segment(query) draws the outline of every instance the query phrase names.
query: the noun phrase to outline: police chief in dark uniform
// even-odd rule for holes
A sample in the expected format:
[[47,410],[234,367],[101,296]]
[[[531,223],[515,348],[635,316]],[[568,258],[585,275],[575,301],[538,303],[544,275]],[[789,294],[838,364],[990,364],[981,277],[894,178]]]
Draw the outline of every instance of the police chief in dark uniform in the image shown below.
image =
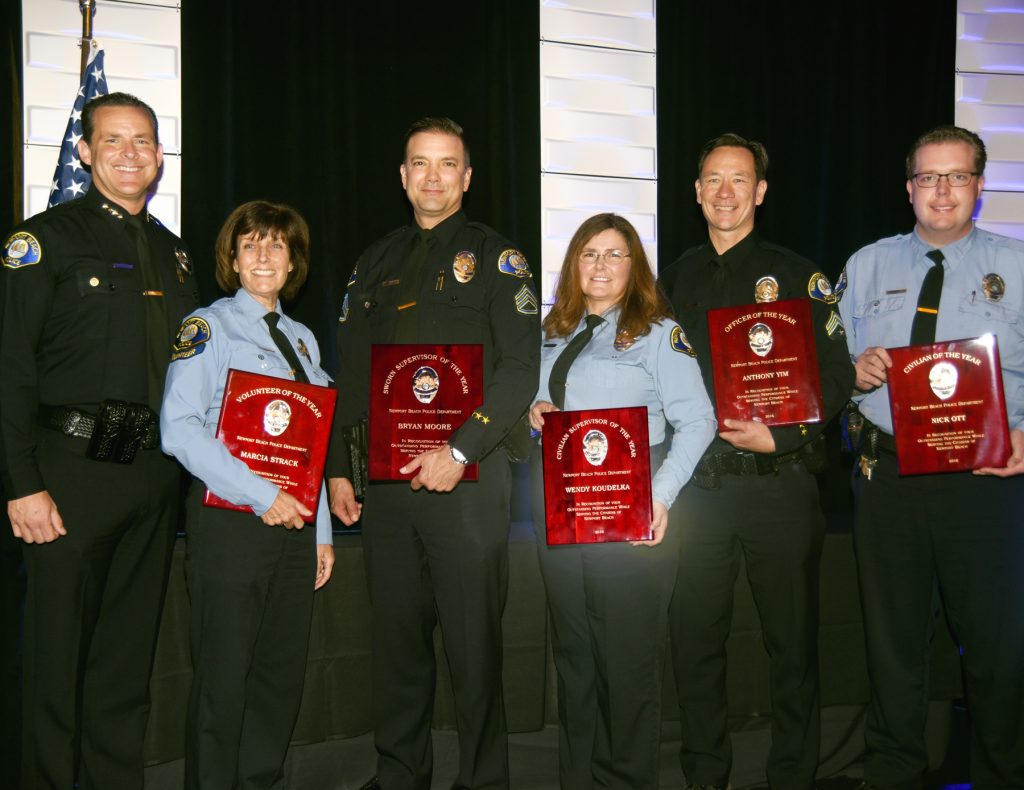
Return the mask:
[[681,765],[689,784],[725,788],[732,766],[727,716],[725,644],[730,630],[734,584],[743,556],[771,662],[772,744],[767,763],[767,780],[774,790],[812,788],[818,759],[819,703],[817,638],[820,559],[824,526],[814,474],[824,462],[820,436],[826,421],[845,405],[854,376],[835,305],[839,297],[814,265],[787,249],[762,241],[754,230],[755,211],[766,193],[767,154],[762,144],[728,133],[706,143],[699,158],[696,195],[708,225],[709,242],[687,252],[662,273],[662,283],[696,352],[705,385],[714,401],[713,365],[723,363],[710,357],[707,316],[708,309],[810,296],[825,418],[819,423],[770,428],[759,422],[726,419],[681,496],[683,539],[676,586],[669,617],[681,722]]
[[32,217],[14,230],[3,252],[0,411],[3,481],[13,533],[24,541],[27,587],[24,635],[23,788],[72,788],[82,789],[143,787],[143,743],[148,711],[148,684],[178,515],[181,475],[179,466],[160,451],[156,418],[176,325],[198,302],[191,261],[183,243],[146,211],[147,193],[163,161],[154,111],[133,96],[116,92],[88,103],[82,115],[83,137],[78,143],[79,160],[92,168],[93,185],[85,196]]
[[[341,433],[367,415],[370,389],[370,350],[373,343],[481,344],[483,348],[483,403],[452,434],[447,444],[412,458],[401,471],[412,476],[411,482],[370,483],[363,508],[363,540],[373,613],[372,629],[375,737],[379,776],[367,784],[393,790],[430,787],[432,766],[431,723],[436,673],[432,632],[439,619],[452,676],[460,744],[460,763],[455,788],[504,788],[508,786],[506,728],[501,689],[502,640],[501,616],[507,592],[510,465],[499,445],[530,403],[538,384],[540,338],[537,299],[525,256],[492,229],[469,221],[460,207],[472,173],[461,127],[448,119],[425,118],[410,127],[400,173],[416,221],[378,240],[360,257],[350,279],[339,322],[339,397],[327,470],[333,511],[348,525],[361,516],[351,483],[353,472]],[[479,481],[461,482],[466,463],[479,463]]]

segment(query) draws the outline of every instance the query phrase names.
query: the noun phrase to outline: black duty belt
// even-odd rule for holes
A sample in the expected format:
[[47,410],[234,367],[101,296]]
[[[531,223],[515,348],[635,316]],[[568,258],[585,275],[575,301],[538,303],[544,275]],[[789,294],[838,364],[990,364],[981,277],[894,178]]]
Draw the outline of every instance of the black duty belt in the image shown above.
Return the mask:
[[[37,421],[40,426],[57,431],[67,436],[92,440],[97,430],[97,416],[73,407],[40,405]],[[160,445],[159,427],[158,418],[147,407],[140,404],[124,404],[139,414],[144,408],[149,414],[147,418],[140,420],[136,419],[132,429],[137,435],[137,448],[142,449],[157,449]],[[114,431],[124,431],[119,425],[114,427]],[[116,402],[105,402],[103,408],[107,411],[107,404]]]
[[876,426],[873,426],[877,432],[877,435],[875,440],[879,449],[892,453],[896,453],[896,446],[894,436],[886,433]]
[[721,487],[720,478],[725,475],[748,476],[763,476],[776,473],[783,466],[791,462],[801,461],[808,472],[817,473],[824,471],[826,465],[823,435],[819,435],[793,452],[776,455],[739,451],[707,451],[697,464],[692,477],[693,483],[698,487],[714,491]]
[[697,471],[707,475],[756,475],[761,476],[774,473],[784,464],[798,460],[800,456],[800,450],[790,453],[779,455],[738,451],[706,452],[697,465]]

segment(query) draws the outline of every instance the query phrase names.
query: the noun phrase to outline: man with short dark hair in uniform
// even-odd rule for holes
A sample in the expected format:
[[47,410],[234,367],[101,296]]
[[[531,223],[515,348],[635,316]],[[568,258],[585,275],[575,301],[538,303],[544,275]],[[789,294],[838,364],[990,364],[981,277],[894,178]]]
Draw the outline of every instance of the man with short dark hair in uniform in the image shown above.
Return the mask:
[[[385,236],[363,252],[350,278],[339,321],[339,395],[327,471],[333,511],[348,525],[362,517],[364,551],[373,612],[372,628],[375,738],[379,773],[366,786],[397,790],[430,787],[432,767],[431,724],[435,683],[433,628],[439,620],[452,677],[460,745],[460,763],[455,788],[506,788],[508,784],[506,723],[501,691],[502,647],[501,618],[507,591],[510,466],[500,444],[531,402],[538,385],[540,340],[537,299],[525,257],[491,228],[468,220],[460,207],[472,173],[461,127],[447,118],[424,118],[408,130],[400,178],[413,209],[414,223]],[[394,343],[477,344],[483,345],[483,404],[453,432],[448,442],[409,461],[401,472],[413,475],[410,483],[370,483],[362,507],[356,503],[351,482],[353,473],[341,431],[368,415],[371,343]],[[479,463],[479,482],[461,482],[465,463]]]
[[[960,648],[971,726],[970,776],[973,788],[1024,788],[1024,604],[1024,464],[1024,243],[977,228],[972,220],[984,186],[986,148],[978,134],[956,126],[940,126],[922,135],[912,146],[906,161],[906,186],[917,222],[912,233],[880,240],[853,254],[842,276],[849,283],[842,305],[850,355],[856,360],[856,403],[865,422],[861,432],[861,455],[854,477],[855,511],[854,538],[864,618],[871,697],[865,728],[864,786],[886,790],[920,788],[928,763],[925,735],[928,692],[928,660],[936,585]],[[997,336],[1012,453],[1004,466],[963,473],[898,476],[887,382],[892,360],[887,348],[978,337],[988,332]],[[946,397],[953,380],[935,382]]]
[[767,762],[767,780],[774,790],[812,788],[819,746],[819,698],[817,642],[819,565],[824,526],[814,474],[824,466],[821,430],[846,402],[853,377],[835,304],[841,294],[833,292],[826,277],[809,262],[787,249],[763,241],[754,230],[755,211],[766,193],[767,154],[762,144],[726,133],[706,143],[700,155],[695,189],[708,226],[709,242],[690,250],[664,271],[661,281],[695,350],[709,394],[714,401],[713,365],[726,361],[710,359],[707,310],[810,296],[825,415],[823,422],[770,428],[759,422],[726,419],[680,497],[684,533],[676,587],[669,616],[681,722],[681,764],[689,787],[725,788],[728,784],[732,758],[727,713],[725,644],[730,631],[734,584],[743,557],[771,663],[772,743]]
[[164,228],[146,209],[147,191],[156,179],[163,159],[153,110],[131,95],[115,93],[90,101],[83,110],[79,158],[92,172],[93,186],[84,196],[29,218],[8,237],[3,250],[0,409],[3,481],[13,533],[23,541],[27,576],[24,648],[22,788],[130,789],[143,787],[143,742],[149,706],[148,685],[177,521],[181,478],[180,467],[160,451],[156,417],[176,326],[198,301],[190,258],[180,239]]

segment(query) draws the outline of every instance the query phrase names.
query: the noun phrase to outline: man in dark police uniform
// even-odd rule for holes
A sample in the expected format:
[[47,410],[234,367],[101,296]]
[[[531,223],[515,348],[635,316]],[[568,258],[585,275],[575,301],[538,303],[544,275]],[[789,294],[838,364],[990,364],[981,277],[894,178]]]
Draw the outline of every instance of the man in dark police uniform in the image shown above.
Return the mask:
[[[530,402],[538,383],[540,341],[537,299],[525,257],[491,228],[468,221],[460,206],[472,173],[461,127],[447,118],[425,118],[410,127],[400,174],[416,222],[380,239],[363,252],[351,276],[339,321],[340,383],[335,428],[327,469],[333,511],[348,525],[361,516],[352,488],[353,471],[341,432],[367,416],[370,393],[370,350],[373,343],[483,344],[483,404],[452,434],[447,444],[413,458],[401,471],[412,476],[411,483],[370,483],[365,496],[363,540],[373,612],[373,663],[375,738],[379,773],[366,786],[397,790],[430,787],[432,766],[431,725],[435,680],[433,629],[439,618],[452,677],[460,742],[460,767],[454,786],[464,788],[504,788],[508,786],[506,727],[501,690],[502,646],[501,619],[508,584],[507,549],[510,485],[510,464],[499,446]],[[461,482],[466,463],[479,463],[479,482]]]
[[146,210],[147,193],[163,163],[155,113],[135,97],[116,92],[89,102],[82,115],[83,136],[77,145],[81,163],[91,166],[93,187],[86,195],[24,221],[7,239],[3,252],[0,405],[3,481],[13,533],[26,544],[27,592],[24,632],[23,788],[72,788],[83,788],[143,788],[143,739],[148,714],[148,684],[177,520],[181,476],[178,465],[160,452],[156,418],[172,339],[183,316],[198,304],[190,259],[181,242]]
[[709,242],[690,250],[663,272],[662,283],[694,348],[709,395],[714,401],[713,364],[709,348],[707,310],[810,296],[826,421],[770,428],[759,422],[726,419],[680,497],[684,533],[676,588],[669,617],[682,730],[681,765],[690,787],[726,788],[732,764],[727,718],[725,645],[730,629],[734,584],[743,556],[771,661],[772,740],[767,766],[768,783],[776,790],[802,790],[813,786],[819,743],[819,696],[817,642],[819,564],[823,538],[823,521],[814,473],[824,466],[821,434],[825,422],[844,406],[854,377],[835,305],[839,297],[814,265],[785,248],[762,241],[754,229],[755,211],[766,193],[767,154],[762,144],[728,133],[707,142],[699,156],[696,195],[708,225]]

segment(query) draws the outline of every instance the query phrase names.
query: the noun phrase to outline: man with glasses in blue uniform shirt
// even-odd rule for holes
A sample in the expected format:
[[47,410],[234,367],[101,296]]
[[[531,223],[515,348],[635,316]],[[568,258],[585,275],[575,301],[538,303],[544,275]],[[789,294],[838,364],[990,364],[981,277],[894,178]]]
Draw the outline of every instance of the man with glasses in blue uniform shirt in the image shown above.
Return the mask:
[[[1024,788],[1024,529],[1021,522],[1024,495],[1024,369],[1024,243],[977,228],[972,220],[984,185],[985,145],[975,132],[944,125],[924,134],[914,143],[906,160],[906,186],[917,222],[912,233],[881,240],[852,255],[840,283],[847,286],[840,307],[857,373],[854,400],[863,416],[862,453],[855,474],[855,540],[872,696],[866,725],[865,788],[920,788],[928,764],[924,734],[927,709],[929,640],[936,583],[961,650],[971,722],[971,777],[973,788]],[[886,374],[893,363],[887,349],[911,344],[977,337],[985,332],[997,335],[1012,447],[1006,467],[940,475],[898,476]],[[928,339],[922,339],[914,320],[919,311],[934,315]]]

